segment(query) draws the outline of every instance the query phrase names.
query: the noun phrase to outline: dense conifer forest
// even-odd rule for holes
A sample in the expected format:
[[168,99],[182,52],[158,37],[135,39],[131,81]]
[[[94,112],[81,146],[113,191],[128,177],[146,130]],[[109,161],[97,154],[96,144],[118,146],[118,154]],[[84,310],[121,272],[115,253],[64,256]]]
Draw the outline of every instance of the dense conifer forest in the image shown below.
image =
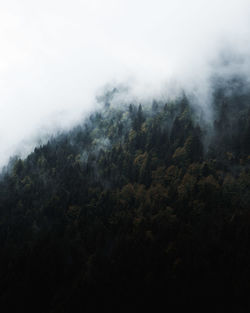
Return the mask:
[[192,299],[199,296],[227,298],[248,297],[250,288],[250,93],[242,79],[234,78],[225,81],[216,81],[211,107],[212,117],[209,122],[185,94],[174,101],[154,101],[149,105],[133,103],[129,104],[113,105],[111,100],[104,103],[103,108],[93,113],[79,125],[70,131],[51,138],[46,144],[38,147],[24,159],[14,157],[2,172],[0,184],[0,302],[1,311],[46,312],[95,312],[100,306],[126,312],[136,306],[143,308],[150,303],[162,301],[166,304],[174,299]]

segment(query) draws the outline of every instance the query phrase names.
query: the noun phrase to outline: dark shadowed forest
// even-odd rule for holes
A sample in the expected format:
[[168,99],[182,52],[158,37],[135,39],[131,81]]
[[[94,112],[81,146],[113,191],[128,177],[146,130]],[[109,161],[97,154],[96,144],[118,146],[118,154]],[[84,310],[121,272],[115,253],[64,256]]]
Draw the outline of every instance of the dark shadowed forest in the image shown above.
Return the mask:
[[225,80],[217,80],[211,106],[213,120],[207,123],[185,95],[174,101],[153,101],[151,106],[140,104],[112,105],[112,101],[103,103],[103,109],[93,113],[78,126],[70,131],[51,138],[46,144],[38,147],[26,159],[13,158],[3,171],[0,183],[0,308],[9,312],[95,312],[100,306],[127,312],[137,306],[143,309],[150,303],[162,301],[167,305],[168,301],[190,299],[197,297],[222,298],[247,298],[250,290],[250,93],[244,81],[238,77]]

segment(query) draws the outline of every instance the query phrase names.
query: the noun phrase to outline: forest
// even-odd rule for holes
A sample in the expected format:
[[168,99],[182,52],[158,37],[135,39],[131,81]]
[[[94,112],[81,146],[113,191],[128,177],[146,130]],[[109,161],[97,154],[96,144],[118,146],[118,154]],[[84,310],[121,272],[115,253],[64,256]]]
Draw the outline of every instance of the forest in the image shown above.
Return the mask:
[[112,105],[112,94],[99,110],[93,112],[76,127],[51,138],[46,144],[38,146],[25,158],[13,157],[1,173],[0,188],[0,304],[1,312],[35,312],[39,313],[96,312],[100,307],[119,312],[126,312],[136,307],[144,309],[150,304],[164,302],[166,307],[172,301],[192,301],[198,297],[233,299],[239,297],[248,299],[250,288],[250,91],[244,79],[233,77],[226,80],[217,79],[213,90],[211,108],[213,120],[207,121],[185,93],[173,101],[153,101],[150,105],[135,103]]

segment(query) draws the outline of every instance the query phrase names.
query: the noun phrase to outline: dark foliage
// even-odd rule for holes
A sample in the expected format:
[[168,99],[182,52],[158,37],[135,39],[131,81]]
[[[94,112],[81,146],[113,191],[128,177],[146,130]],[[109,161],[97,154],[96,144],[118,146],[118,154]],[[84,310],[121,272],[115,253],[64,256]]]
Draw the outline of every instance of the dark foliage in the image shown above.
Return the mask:
[[94,312],[101,306],[118,311],[128,311],[135,307],[144,308],[151,303],[169,303],[176,299],[189,300],[199,296],[227,298],[247,297],[250,289],[250,96],[243,87],[232,81],[235,91],[230,84],[220,86],[214,94],[214,124],[212,128],[200,126],[193,110],[185,98],[174,103],[161,104],[154,101],[151,108],[133,105],[119,109],[105,104],[103,111],[92,114],[85,124],[51,140],[45,145],[37,148],[24,160],[14,158],[9,171],[2,174],[0,185],[0,311],[53,312]]

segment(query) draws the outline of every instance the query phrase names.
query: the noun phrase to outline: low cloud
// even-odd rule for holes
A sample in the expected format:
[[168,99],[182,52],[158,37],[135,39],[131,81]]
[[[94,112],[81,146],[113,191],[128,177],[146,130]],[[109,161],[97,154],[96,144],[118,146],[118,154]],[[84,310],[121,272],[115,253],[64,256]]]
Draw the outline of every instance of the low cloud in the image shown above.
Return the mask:
[[[9,157],[17,151],[28,153],[37,142],[37,138],[67,128],[80,121],[82,117],[97,106],[96,95],[102,86],[123,84],[129,86],[130,96],[142,101],[173,94],[184,88],[196,98],[197,105],[202,106],[210,117],[211,76],[218,72],[228,75],[237,71],[249,77],[250,36],[249,32],[250,0],[143,0],[93,0],[89,1],[79,0],[66,1],[62,0],[24,1],[10,0],[0,4],[0,38],[1,42],[0,59],[0,142],[1,146],[0,166],[6,163]],[[221,60],[230,60],[230,64],[226,66]]]

